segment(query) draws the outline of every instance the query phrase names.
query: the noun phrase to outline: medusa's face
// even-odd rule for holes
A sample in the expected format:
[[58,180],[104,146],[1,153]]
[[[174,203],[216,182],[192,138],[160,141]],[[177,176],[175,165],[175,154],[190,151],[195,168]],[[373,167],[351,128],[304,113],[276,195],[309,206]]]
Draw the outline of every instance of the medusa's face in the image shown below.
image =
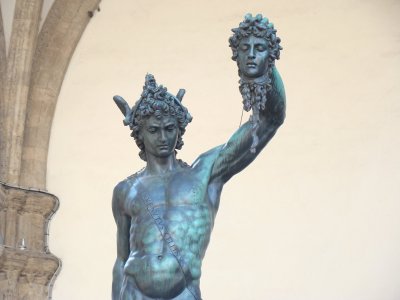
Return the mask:
[[143,141],[144,145],[144,149],[147,157],[151,156],[155,157],[164,158],[169,156],[173,154],[177,143],[179,130],[177,120],[175,117],[168,115],[162,115],[159,117],[152,115],[144,120],[143,124],[140,129],[140,137]]
[[266,39],[257,37],[251,35],[251,36],[244,38],[240,41],[238,49],[237,63],[242,76],[253,79],[261,76],[266,73],[268,66],[268,43]]

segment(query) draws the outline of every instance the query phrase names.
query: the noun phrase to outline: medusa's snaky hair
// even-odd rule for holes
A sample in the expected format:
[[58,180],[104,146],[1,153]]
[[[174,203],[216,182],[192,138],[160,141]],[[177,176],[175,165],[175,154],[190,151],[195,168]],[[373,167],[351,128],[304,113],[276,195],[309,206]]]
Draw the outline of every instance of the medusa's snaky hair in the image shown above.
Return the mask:
[[247,14],[242,22],[240,23],[238,28],[233,28],[232,31],[234,33],[229,39],[229,45],[232,50],[232,60],[236,61],[238,56],[238,49],[241,39],[248,37],[252,35],[256,37],[263,38],[268,41],[268,57],[269,67],[273,66],[276,59],[279,59],[282,48],[280,45],[281,40],[276,35],[276,31],[272,22],[271,24],[268,19],[263,17],[261,14],[257,14],[254,18],[251,14]]
[[186,126],[192,121],[192,117],[186,108],[181,103],[184,92],[184,90],[180,90],[177,96],[173,96],[172,94],[168,93],[166,88],[161,85],[157,85],[153,75],[147,74],[140,99],[136,103],[132,110],[132,113],[127,123],[132,131],[131,135],[135,140],[136,143],[140,150],[139,157],[145,161],[147,160],[143,141],[139,138],[139,132],[143,125],[145,120],[153,115],[157,118],[168,115],[176,118],[178,126],[178,139],[175,149],[180,150],[184,144],[182,137],[184,135]]

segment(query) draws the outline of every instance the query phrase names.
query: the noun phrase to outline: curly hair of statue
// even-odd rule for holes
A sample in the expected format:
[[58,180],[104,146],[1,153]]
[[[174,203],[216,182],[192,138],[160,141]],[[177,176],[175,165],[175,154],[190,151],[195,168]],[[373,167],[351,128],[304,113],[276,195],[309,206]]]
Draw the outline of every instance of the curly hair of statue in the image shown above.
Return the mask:
[[161,116],[166,115],[172,116],[176,118],[178,127],[178,138],[175,150],[180,150],[184,143],[182,137],[186,130],[186,126],[192,121],[192,117],[185,106],[181,104],[185,89],[180,89],[176,97],[168,92],[167,93],[167,88],[162,85],[157,85],[155,78],[152,74],[147,74],[145,78],[145,82],[142,93],[139,99],[131,109],[123,98],[119,96],[114,96],[114,100],[122,112],[125,116],[124,123],[125,126],[129,125],[130,129],[132,130],[131,134],[140,150],[139,155],[142,160],[147,161],[144,144],[139,135],[140,130],[143,125],[144,120],[153,115],[157,118],[161,118]]
[[240,23],[238,28],[232,28],[233,35],[229,39],[229,45],[233,53],[232,60],[237,61],[239,44],[242,39],[251,36],[265,39],[268,43],[268,65],[264,81],[260,82],[249,82],[243,79],[240,69],[238,74],[241,78],[239,82],[239,89],[243,98],[243,109],[248,112],[252,107],[257,110],[265,108],[265,104],[267,100],[266,94],[271,88],[271,76],[272,68],[275,64],[275,60],[280,58],[280,50],[284,49],[280,45],[281,39],[275,35],[277,31],[274,27],[273,23],[270,23],[268,19],[259,14],[254,17],[250,14],[247,14],[242,22]]

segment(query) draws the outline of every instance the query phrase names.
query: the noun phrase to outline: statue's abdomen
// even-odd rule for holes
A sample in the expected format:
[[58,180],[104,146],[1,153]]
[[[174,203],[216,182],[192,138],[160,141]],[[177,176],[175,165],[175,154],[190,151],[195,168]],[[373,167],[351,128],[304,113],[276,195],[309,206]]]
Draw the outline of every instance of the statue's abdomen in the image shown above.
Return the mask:
[[175,258],[170,254],[158,255],[150,254],[139,257],[131,256],[128,260],[125,266],[125,273],[134,277],[136,285],[141,292],[146,295],[153,298],[158,298],[171,299],[179,295],[184,290],[186,281],[178,263]]
[[179,295],[192,280],[199,279],[201,274],[201,262],[208,244],[212,227],[212,221],[211,213],[207,205],[179,205],[173,207],[165,208],[157,213],[163,216],[164,224],[171,236],[174,243],[180,251],[184,261],[184,266],[180,265],[175,256],[171,254],[171,250],[168,245],[162,238],[160,233],[155,224],[153,219],[149,218],[144,218],[137,224],[133,235],[135,242],[136,249],[132,253],[125,266],[125,272],[129,275],[133,276],[138,287],[142,293],[150,297],[157,298],[171,299]]

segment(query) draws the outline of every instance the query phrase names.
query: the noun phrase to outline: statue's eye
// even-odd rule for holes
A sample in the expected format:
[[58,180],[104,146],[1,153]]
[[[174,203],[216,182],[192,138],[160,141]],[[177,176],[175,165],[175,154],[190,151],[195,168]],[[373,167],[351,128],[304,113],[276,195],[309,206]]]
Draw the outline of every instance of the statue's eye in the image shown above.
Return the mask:
[[166,129],[168,130],[166,131],[173,131],[175,128],[175,126],[173,125],[169,126],[168,125]]
[[257,45],[256,49],[258,49],[256,50],[262,52],[265,51],[267,49],[266,46],[262,45]]
[[247,51],[249,49],[249,45],[247,44],[242,44],[240,47],[241,50],[243,51]]
[[154,127],[149,127],[148,130],[148,132],[153,133],[154,133],[158,130]]

